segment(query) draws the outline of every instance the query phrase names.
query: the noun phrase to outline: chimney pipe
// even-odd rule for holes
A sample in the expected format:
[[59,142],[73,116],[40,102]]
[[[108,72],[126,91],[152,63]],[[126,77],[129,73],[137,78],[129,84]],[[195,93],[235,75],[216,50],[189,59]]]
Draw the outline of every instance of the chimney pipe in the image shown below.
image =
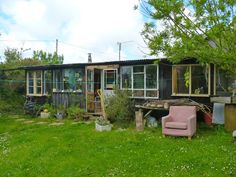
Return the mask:
[[91,53],[88,53],[88,63],[92,63],[92,60]]

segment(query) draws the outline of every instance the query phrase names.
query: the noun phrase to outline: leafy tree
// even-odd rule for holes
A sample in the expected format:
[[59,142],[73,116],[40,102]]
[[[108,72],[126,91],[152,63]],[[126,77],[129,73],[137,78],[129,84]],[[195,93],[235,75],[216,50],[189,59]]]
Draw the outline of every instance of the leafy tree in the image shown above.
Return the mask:
[[157,55],[161,52],[171,60],[172,62],[177,63],[186,58],[195,58],[202,64],[212,63],[217,65],[223,69],[228,71],[232,74],[236,74],[236,19],[235,15],[236,11],[236,0],[157,0],[141,0],[139,7],[142,13],[151,18],[145,25],[141,34],[149,47],[152,55]]
[[23,59],[21,54],[17,49],[13,48],[6,48],[4,52],[5,60],[5,64],[15,64]]
[[53,54],[45,52],[41,50],[39,51],[33,51],[33,58],[34,60],[38,60],[40,61],[44,64],[62,64],[64,60],[64,56],[62,54],[61,56],[59,55],[55,52]]

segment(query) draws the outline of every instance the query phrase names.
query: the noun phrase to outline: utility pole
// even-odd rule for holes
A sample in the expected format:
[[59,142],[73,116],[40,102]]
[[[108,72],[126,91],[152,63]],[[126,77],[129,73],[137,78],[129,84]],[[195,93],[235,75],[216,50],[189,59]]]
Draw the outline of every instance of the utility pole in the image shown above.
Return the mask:
[[58,54],[58,39],[56,39],[56,54]]
[[119,62],[121,59],[121,45],[124,43],[135,42],[133,41],[126,41],[122,42],[117,42],[117,44],[119,48]]
[[117,42],[119,49],[119,62],[121,59],[121,45],[122,43],[121,42]]

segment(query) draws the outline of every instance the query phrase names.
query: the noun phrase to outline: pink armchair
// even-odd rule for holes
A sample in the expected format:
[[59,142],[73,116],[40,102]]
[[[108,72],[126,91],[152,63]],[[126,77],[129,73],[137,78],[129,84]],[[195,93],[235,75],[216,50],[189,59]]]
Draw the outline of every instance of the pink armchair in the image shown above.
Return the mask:
[[190,141],[192,136],[193,136],[196,131],[196,107],[194,106],[171,106],[170,108],[169,115],[162,117],[162,132],[165,137],[165,135],[180,136],[187,136]]

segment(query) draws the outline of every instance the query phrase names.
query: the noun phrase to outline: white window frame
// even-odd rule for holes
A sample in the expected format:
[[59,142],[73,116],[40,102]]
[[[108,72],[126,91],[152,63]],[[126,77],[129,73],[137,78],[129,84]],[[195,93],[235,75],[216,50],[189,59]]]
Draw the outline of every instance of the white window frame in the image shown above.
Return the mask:
[[[208,68],[208,93],[204,94],[196,94],[192,93],[192,67],[195,66],[202,66],[199,64],[182,64],[178,65],[173,65],[172,68],[172,96],[183,96],[200,97],[208,97],[210,96],[211,84],[211,68],[209,64]],[[189,67],[190,76],[189,77],[189,92],[185,94],[186,93],[174,93],[174,81],[175,83],[174,76],[174,67],[180,67],[178,66],[184,66],[182,67],[186,66]]]
[[[30,96],[42,96],[43,94],[43,72],[42,70],[40,71],[41,77],[41,86],[40,84],[41,89],[41,93],[37,93],[37,86],[38,88],[37,84],[37,81],[36,72],[40,72],[38,71],[27,71],[27,95]],[[33,74],[33,93],[29,93],[29,72],[32,72]]]
[[[137,65],[125,66],[121,66],[120,71],[120,89],[123,90],[128,90],[132,91],[132,98],[145,99],[158,99],[159,97],[159,65],[157,64],[148,64],[146,65]],[[156,83],[157,81],[157,86],[156,88],[148,89],[146,87],[146,70],[147,66],[156,66],[157,68],[157,78]],[[144,87],[145,88],[141,89],[134,88],[134,76],[133,67],[135,67],[136,66],[143,66],[144,68],[144,72],[142,72],[144,75]],[[122,68],[131,68],[131,88],[122,88]],[[141,97],[134,96],[133,91],[135,91],[136,90],[142,90],[144,91],[144,95],[145,96]],[[156,91],[157,93],[157,97],[147,97],[146,92],[148,91]]]
[[[116,76],[116,80],[115,87],[117,86],[118,82],[118,70],[116,69],[103,69],[102,72],[101,82],[102,86],[101,85],[102,90],[108,90],[106,89],[105,88],[105,72],[108,71],[112,71],[110,70],[115,71]],[[107,91],[112,91],[110,90],[109,90]],[[112,90],[114,90],[113,88]]]

